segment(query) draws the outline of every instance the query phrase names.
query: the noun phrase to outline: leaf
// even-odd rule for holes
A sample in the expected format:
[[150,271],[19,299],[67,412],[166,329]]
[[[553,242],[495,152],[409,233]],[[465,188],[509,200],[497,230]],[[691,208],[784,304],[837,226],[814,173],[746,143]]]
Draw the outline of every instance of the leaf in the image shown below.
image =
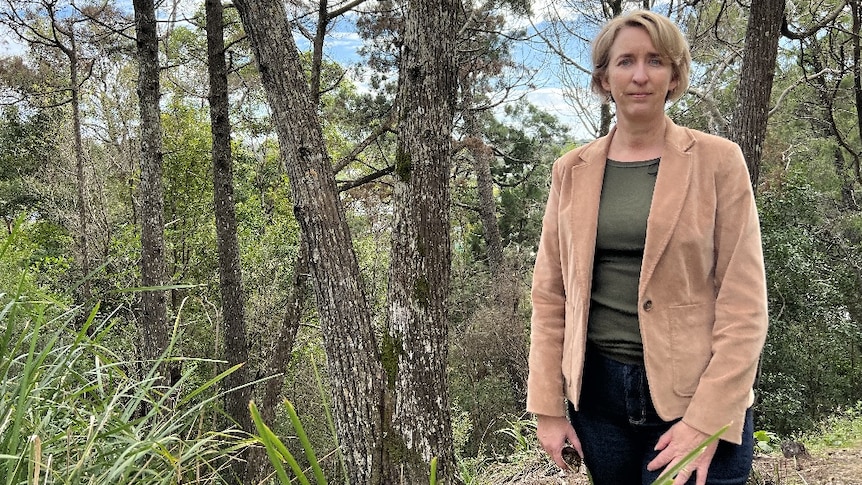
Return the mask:
[[250,400],[249,407],[255,425],[258,431],[260,440],[267,452],[269,458],[275,469],[280,481],[284,485],[290,485],[291,483],[281,462],[286,461],[302,485],[310,485],[310,483],[304,474],[293,456],[285,446],[264,422],[254,402]]

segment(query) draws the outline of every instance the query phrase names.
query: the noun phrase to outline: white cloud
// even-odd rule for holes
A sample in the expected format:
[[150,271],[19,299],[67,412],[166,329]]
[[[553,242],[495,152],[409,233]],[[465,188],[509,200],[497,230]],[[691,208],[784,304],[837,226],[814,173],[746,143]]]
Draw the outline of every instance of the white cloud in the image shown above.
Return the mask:
[[[591,113],[580,113],[581,109],[575,106],[572,100],[563,88],[549,86],[523,92],[525,99],[542,110],[557,117],[560,121],[570,127],[572,138],[577,140],[589,138],[592,136],[584,125],[582,117]],[[586,100],[588,104],[587,109],[598,113],[598,101],[588,96]]]
[[24,56],[26,49],[25,44],[19,40],[17,36],[11,32],[4,26],[0,26],[0,52],[0,56]]
[[325,43],[325,51],[335,60],[342,63],[353,63],[359,60],[357,52],[359,48],[364,44],[357,32],[345,31],[336,31],[328,34]]
[[533,0],[531,3],[531,9],[535,23],[539,23],[549,19],[572,20],[581,14],[566,2],[561,2],[558,0]]

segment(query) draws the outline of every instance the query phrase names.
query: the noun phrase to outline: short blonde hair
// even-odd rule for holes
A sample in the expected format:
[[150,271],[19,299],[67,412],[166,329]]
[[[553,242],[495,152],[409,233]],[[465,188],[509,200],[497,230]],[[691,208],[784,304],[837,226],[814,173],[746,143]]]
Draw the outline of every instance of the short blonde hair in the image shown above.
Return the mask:
[[593,42],[592,49],[592,59],[593,67],[591,83],[591,89],[606,102],[611,101],[611,93],[604,89],[601,82],[606,78],[609,63],[610,51],[619,31],[625,27],[636,27],[643,28],[648,34],[659,53],[669,59],[672,65],[673,79],[677,81],[677,87],[667,93],[666,100],[674,101],[680,98],[686,91],[689,85],[689,75],[691,63],[691,56],[687,41],[677,26],[665,16],[646,10],[636,10],[615,18],[608,22],[599,33]]

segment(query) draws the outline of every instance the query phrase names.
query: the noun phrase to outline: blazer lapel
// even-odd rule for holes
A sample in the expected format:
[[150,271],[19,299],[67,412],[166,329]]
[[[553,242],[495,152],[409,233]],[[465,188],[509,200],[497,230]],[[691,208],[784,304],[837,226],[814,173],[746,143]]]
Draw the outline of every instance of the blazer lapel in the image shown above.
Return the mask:
[[689,189],[692,172],[692,165],[690,149],[695,139],[684,128],[680,128],[668,118],[664,150],[660,164],[648,219],[646,239],[638,293],[642,295],[679,221],[681,211]]
[[595,141],[584,149],[579,156],[579,160],[570,167],[572,179],[578,182],[572,186],[577,188],[575,192],[571,194],[574,202],[571,214],[571,226],[573,234],[573,246],[572,251],[578,282],[578,287],[588,289],[584,294],[589,295],[592,281],[592,275],[596,241],[599,207],[609,144],[614,132],[613,129],[608,135]]

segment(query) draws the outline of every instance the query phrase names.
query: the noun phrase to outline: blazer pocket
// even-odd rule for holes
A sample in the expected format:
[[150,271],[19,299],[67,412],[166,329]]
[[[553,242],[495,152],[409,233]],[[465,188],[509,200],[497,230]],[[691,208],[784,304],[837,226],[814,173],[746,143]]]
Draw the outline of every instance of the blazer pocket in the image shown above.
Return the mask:
[[712,355],[712,329],[714,321],[713,305],[705,304],[695,304],[668,308],[668,317],[670,333],[671,353],[674,392],[681,397],[692,397],[697,389],[701,377],[709,363]]

